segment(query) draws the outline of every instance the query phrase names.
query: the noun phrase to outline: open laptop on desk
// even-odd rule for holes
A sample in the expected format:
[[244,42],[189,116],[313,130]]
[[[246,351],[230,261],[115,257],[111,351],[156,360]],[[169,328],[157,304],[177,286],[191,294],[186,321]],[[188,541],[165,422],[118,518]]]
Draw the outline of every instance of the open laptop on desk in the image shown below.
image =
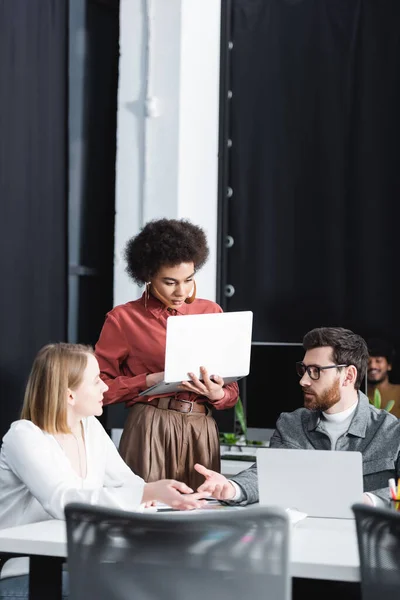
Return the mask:
[[223,378],[226,384],[235,381],[249,374],[253,313],[250,311],[232,312],[194,315],[171,316],[167,319],[164,381],[148,388],[138,395],[143,396],[178,392],[181,382],[189,380],[188,372],[193,372],[200,378],[200,366],[204,366],[210,375],[218,375]]
[[361,452],[266,448],[257,450],[257,466],[260,504],[278,506],[284,508],[289,508],[304,512],[310,517],[325,517],[350,519],[355,518],[350,507],[355,503],[362,502],[363,488],[362,457]]

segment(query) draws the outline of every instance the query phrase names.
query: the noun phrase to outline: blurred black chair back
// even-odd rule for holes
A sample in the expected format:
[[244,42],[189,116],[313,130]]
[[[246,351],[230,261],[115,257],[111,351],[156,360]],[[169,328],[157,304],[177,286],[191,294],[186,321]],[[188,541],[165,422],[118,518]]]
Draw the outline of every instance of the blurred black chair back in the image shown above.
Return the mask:
[[68,567],[70,575],[70,600],[201,600],[218,598],[218,600],[244,600],[248,598],[271,600],[289,600],[291,591],[288,560],[289,550],[289,522],[285,511],[264,507],[256,507],[233,510],[210,510],[206,512],[133,513],[78,504],[71,504],[66,507],[68,550]]
[[353,506],[356,521],[358,545],[360,557],[362,600],[382,600],[399,596],[400,590],[400,515],[393,510],[370,507],[362,504],[357,504]]

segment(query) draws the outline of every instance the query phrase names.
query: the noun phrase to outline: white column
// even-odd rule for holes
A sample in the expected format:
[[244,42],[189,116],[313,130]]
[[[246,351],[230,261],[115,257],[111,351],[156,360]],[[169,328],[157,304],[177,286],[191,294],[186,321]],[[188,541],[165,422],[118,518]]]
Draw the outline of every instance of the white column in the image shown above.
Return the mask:
[[220,2],[216,0],[182,0],[181,30],[180,103],[178,175],[178,217],[187,217],[204,228],[207,234],[210,248],[210,258],[197,277],[199,295],[215,301],[216,293],[217,227],[218,155],[219,109],[220,35]]
[[124,272],[122,251],[128,238],[136,234],[148,220],[161,217],[174,218],[187,218],[205,229],[210,244],[210,259],[197,277],[199,296],[215,300],[216,288],[217,189],[218,147],[220,3],[216,0],[121,0],[120,72],[118,110],[115,252],[114,303],[118,304],[137,297],[140,292],[129,280]]

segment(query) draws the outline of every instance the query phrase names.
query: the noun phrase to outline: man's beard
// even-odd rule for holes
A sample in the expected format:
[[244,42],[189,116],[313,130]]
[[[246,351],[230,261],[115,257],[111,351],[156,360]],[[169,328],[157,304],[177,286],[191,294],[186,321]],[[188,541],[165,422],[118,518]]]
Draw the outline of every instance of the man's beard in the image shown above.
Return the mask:
[[[339,402],[340,398],[339,384],[339,380],[338,378],[330,388],[319,395],[314,393],[309,397],[304,396],[304,406],[308,409],[314,411],[325,411],[329,409]],[[311,392],[303,387],[303,394],[309,393],[313,393]]]

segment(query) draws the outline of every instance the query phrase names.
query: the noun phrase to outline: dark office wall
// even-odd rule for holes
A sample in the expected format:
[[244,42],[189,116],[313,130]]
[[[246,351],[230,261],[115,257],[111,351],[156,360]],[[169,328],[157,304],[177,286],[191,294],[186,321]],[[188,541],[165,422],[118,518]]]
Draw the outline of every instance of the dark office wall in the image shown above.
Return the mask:
[[67,189],[67,2],[63,0],[0,0],[0,265],[1,281],[0,304],[0,436],[7,429],[10,422],[17,417],[21,405],[24,385],[34,356],[39,348],[47,342],[65,339],[66,329],[66,248],[67,238],[66,223]]
[[[94,279],[85,281],[86,285],[82,290],[79,307],[79,339],[83,339],[92,344],[96,343],[106,314],[113,306],[114,227],[115,207],[115,180],[118,76],[119,58],[119,0],[89,0],[88,5],[88,48],[86,112],[85,117],[86,126],[87,160],[83,204],[84,209],[81,248],[81,259],[83,263],[95,267],[97,274]],[[96,226],[92,227],[94,215]]]
[[398,289],[400,168],[398,147],[400,131],[400,2],[393,0],[231,0],[230,25],[233,47],[229,53],[229,85],[233,96],[224,103],[229,115],[226,137],[232,140],[232,147],[226,151],[228,163],[226,184],[232,188],[233,196],[220,198],[225,207],[224,231],[235,239],[231,249],[221,248],[222,268],[221,287],[231,283],[236,290],[231,298],[221,297],[227,310],[253,309],[254,313],[254,341],[300,341],[307,330],[319,325],[339,325],[349,327],[364,335],[383,335],[398,343],[400,336],[400,298]]
[[[114,221],[115,213],[115,176],[119,43],[119,0],[86,0],[83,6],[81,0],[70,0],[70,74],[71,82],[70,129],[71,185],[69,199],[69,220],[70,224],[69,247],[69,335],[71,341],[95,345],[107,312],[113,307]],[[113,423],[112,414],[119,411],[106,406],[100,421],[109,429]]]
[[[25,383],[35,354],[45,343],[64,340],[95,343],[106,313],[112,306],[116,111],[118,76],[119,0],[86,0],[82,2],[62,0],[0,0],[0,265],[1,269],[0,320],[0,437],[6,431],[11,421],[19,416]],[[71,13],[78,5],[84,16],[79,27],[69,29],[74,20]],[[83,78],[82,88],[78,88],[74,73],[69,77],[70,58]],[[75,312],[68,296],[68,289],[78,291],[73,298]],[[68,333],[68,316],[70,328],[74,335]]]
[[115,173],[119,48],[119,0],[70,0],[71,17],[70,22],[70,129],[69,133],[71,164],[70,176],[73,181],[69,196],[69,211],[70,231],[69,240],[70,286],[69,334],[71,341],[95,345],[106,314],[113,307],[114,218],[115,214]]

